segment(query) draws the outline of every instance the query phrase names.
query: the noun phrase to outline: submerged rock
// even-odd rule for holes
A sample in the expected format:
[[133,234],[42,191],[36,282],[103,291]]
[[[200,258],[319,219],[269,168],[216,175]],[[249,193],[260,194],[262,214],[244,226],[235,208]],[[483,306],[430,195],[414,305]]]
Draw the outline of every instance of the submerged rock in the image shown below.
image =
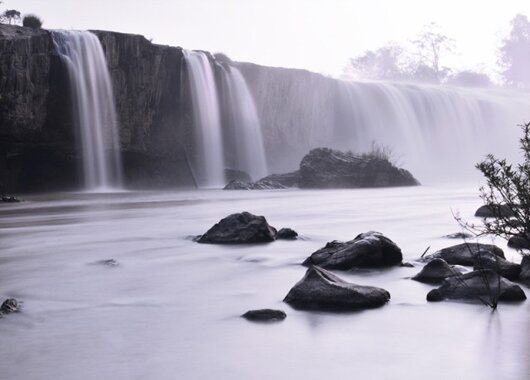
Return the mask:
[[114,259],[102,259],[104,260],[99,260],[92,263],[94,265],[101,265],[111,267],[115,267],[119,266],[119,263]]
[[315,252],[303,262],[303,266],[316,265],[328,269],[350,270],[356,268],[363,268],[380,267],[398,265],[402,262],[402,253],[400,248],[391,240],[378,232],[371,231],[359,235],[353,240],[346,242],[333,241],[326,244],[326,246]]
[[497,256],[505,259],[504,252],[500,248],[494,245],[475,243],[463,243],[442,249],[425,258],[429,261],[435,258],[443,258],[448,264],[453,265],[474,266],[477,257],[486,257],[488,256],[493,257]]
[[280,310],[266,309],[260,309],[258,310],[252,310],[248,311],[241,316],[246,319],[252,321],[280,321],[286,319],[286,313]]
[[477,217],[489,218],[498,217],[512,217],[514,214],[512,210],[506,205],[483,205],[476,210],[475,215]]
[[300,171],[299,188],[356,188],[379,187],[402,186],[412,186],[419,185],[419,182],[414,178],[410,172],[396,167],[389,161],[375,156],[363,155],[355,155],[350,152],[343,152],[325,148],[318,148],[310,151],[302,160],[300,164]]
[[439,288],[431,290],[427,295],[427,301],[441,301],[445,299],[464,300],[482,299],[488,302],[491,302],[497,299],[500,301],[524,301],[526,298],[524,291],[517,285],[501,277],[496,273],[487,269],[482,270],[478,270],[459,276],[451,277],[446,279]]
[[298,233],[295,231],[289,228],[282,228],[277,232],[276,239],[292,240],[296,240],[298,236]]
[[444,260],[439,258],[435,258],[425,265],[419,273],[415,275],[412,279],[420,282],[431,283],[438,283],[449,277],[461,275],[462,273],[459,269],[452,267]]
[[485,269],[489,269],[510,280],[517,280],[521,271],[521,265],[509,261],[500,257],[488,256],[481,256],[477,258],[474,264],[474,270]]
[[222,219],[204,234],[197,239],[197,243],[224,244],[237,244],[260,243],[275,241],[276,236],[276,229],[268,224],[264,216],[257,216],[247,212],[238,213],[232,214]]
[[390,300],[390,293],[384,289],[375,287],[358,285],[346,282],[330,272],[315,266],[311,266],[307,271],[305,275],[289,292],[283,301],[298,309],[331,310],[354,310],[378,307],[383,305]]
[[10,299],[5,300],[0,307],[0,314],[8,314],[20,311],[21,303],[15,299],[14,298],[10,298]]
[[458,233],[454,233],[442,236],[445,238],[452,239],[467,239],[474,238],[474,235],[464,232],[456,232]]

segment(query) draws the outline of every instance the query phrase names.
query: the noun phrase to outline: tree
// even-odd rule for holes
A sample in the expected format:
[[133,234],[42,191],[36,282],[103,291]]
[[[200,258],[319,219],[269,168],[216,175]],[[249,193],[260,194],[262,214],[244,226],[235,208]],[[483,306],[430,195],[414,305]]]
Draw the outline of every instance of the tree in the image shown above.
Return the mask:
[[447,78],[446,83],[452,85],[458,86],[473,87],[490,87],[494,85],[488,75],[478,72],[470,70],[464,70],[454,74]]
[[22,23],[24,27],[29,27],[37,29],[40,29],[42,26],[42,21],[38,16],[34,15],[28,15],[24,16],[23,21]]
[[20,22],[20,12],[16,10],[7,10],[3,13],[2,17],[4,21],[5,19],[10,25],[12,24],[16,24],[19,20]]
[[364,54],[351,59],[346,70],[358,77],[375,80],[400,80],[407,79],[406,66],[406,59],[404,49],[400,46],[393,43],[388,44],[374,51],[368,50]]
[[499,57],[498,62],[501,68],[501,73],[505,83],[511,86],[522,88],[530,88],[530,71],[528,67],[530,60],[530,23],[526,15],[518,14],[511,20],[511,31],[508,37],[503,40],[499,52]]
[[514,238],[521,240],[520,246],[530,246],[530,122],[521,126],[523,130],[523,136],[520,140],[520,149],[523,155],[523,162],[515,167],[507,163],[505,159],[498,159],[490,155],[476,166],[486,178],[487,186],[480,188],[480,197],[495,217],[490,219],[485,219],[483,225],[478,226],[464,221],[457,216],[457,220],[462,226],[478,235],[492,235],[507,239]]
[[422,32],[420,32],[415,40],[411,42],[416,46],[418,59],[418,64],[416,70],[418,79],[431,80],[440,82],[449,74],[450,70],[446,67],[441,67],[440,62],[442,54],[454,51],[454,40],[444,35],[439,32],[439,26],[435,23],[430,23],[425,26]]

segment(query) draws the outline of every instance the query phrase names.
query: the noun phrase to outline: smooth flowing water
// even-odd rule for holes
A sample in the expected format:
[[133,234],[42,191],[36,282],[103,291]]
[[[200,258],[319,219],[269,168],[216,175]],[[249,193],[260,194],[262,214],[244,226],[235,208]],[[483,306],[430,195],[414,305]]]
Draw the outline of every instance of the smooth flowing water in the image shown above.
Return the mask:
[[[517,380],[530,378],[529,354],[530,302],[502,305],[495,313],[480,304],[447,302],[428,304],[425,298],[431,286],[409,280],[421,267],[415,261],[429,245],[431,252],[458,242],[441,237],[459,230],[450,210],[457,210],[469,220],[480,203],[475,185],[468,187],[424,187],[363,190],[311,191],[292,190],[243,192],[210,190],[163,193],[55,194],[29,197],[23,204],[0,205],[0,299],[14,297],[24,301],[23,311],[0,319],[0,377],[7,379],[305,379],[420,379]],[[333,239],[348,240],[367,230],[380,230],[396,242],[403,250],[406,261],[414,262],[416,268],[399,267],[390,269],[337,274],[348,281],[387,288],[393,296],[389,304],[381,308],[355,313],[335,313],[295,311],[281,301],[306,270],[299,264],[314,251]],[[292,227],[300,233],[301,240],[246,246],[200,245],[188,238],[204,232],[225,215],[245,210],[266,216],[271,225]],[[286,321],[274,324],[258,324],[245,321],[239,315],[252,308],[280,308],[288,313]],[[520,257],[498,240],[511,260],[520,261]],[[97,264],[98,260],[115,259],[120,265],[112,267]]]
[[232,132],[230,136],[234,143],[235,153],[235,168],[246,172],[255,180],[265,177],[268,173],[261,127],[254,101],[246,83],[245,79],[237,67],[229,66],[223,69],[224,77],[224,83],[226,83],[226,94],[227,98],[225,104],[227,109],[225,111],[228,115],[228,121],[230,125],[228,129]]
[[196,150],[197,150],[196,163],[197,177],[200,187],[223,187],[225,183],[224,172],[225,168],[219,103],[216,83],[213,69],[206,52],[183,50],[187,70],[192,101]]
[[122,169],[117,128],[117,120],[111,81],[104,54],[100,41],[93,33],[86,31],[53,31],[52,34],[56,50],[65,63],[68,71],[74,107],[73,112],[78,133],[78,139],[81,147],[85,185],[86,190],[106,190],[122,186]]

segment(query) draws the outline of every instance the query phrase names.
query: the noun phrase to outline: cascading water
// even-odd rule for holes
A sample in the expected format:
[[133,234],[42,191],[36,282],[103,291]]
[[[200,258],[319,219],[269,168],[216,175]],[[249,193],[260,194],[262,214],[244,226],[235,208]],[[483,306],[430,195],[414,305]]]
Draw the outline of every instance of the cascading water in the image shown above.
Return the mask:
[[235,158],[235,168],[246,172],[255,180],[259,179],[267,175],[267,166],[261,128],[254,101],[247,86],[246,82],[240,71],[236,67],[228,66],[224,68],[224,82],[226,86],[226,100],[224,104],[227,109],[225,111],[228,115],[227,119],[230,126],[231,136],[234,142]]
[[56,50],[67,66],[73,99],[75,120],[77,125],[82,154],[85,183],[86,190],[103,190],[111,188],[120,187],[122,182],[122,170],[117,129],[117,120],[112,87],[104,53],[99,40],[94,34],[86,31],[52,31],[53,38]]
[[339,82],[338,86],[339,100],[335,122],[335,144],[342,147],[347,147],[357,151],[365,151],[369,149],[372,142],[391,147],[409,169],[419,177],[427,179],[464,177],[474,170],[474,164],[489,153],[495,153],[502,157],[518,158],[513,155],[521,131],[515,126],[530,118],[530,95],[526,93],[511,92],[491,89],[472,89],[392,83]]
[[214,73],[212,66],[206,54],[202,52],[184,50],[184,56],[187,67],[192,103],[197,150],[196,161],[196,173],[199,186],[204,187],[221,187],[225,185],[224,165],[220,112]]

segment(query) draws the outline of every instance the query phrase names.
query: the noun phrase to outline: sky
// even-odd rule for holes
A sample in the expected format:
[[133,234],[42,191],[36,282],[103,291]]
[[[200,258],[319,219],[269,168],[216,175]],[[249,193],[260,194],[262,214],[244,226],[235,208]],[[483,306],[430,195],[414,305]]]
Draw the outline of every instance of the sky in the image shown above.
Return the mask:
[[390,41],[405,43],[413,38],[427,23],[436,22],[444,34],[456,40],[455,54],[441,58],[443,64],[464,69],[476,69],[494,74],[496,59],[496,51],[502,39],[509,31],[510,20],[519,12],[530,16],[530,0],[362,0],[151,0],[147,1],[133,0],[4,0],[3,9],[17,9],[24,14],[34,13],[43,19],[45,29],[99,29],[141,34],[156,43],[224,53],[238,61],[246,61],[272,66],[301,68],[339,77],[349,59],[370,49],[375,49]]

